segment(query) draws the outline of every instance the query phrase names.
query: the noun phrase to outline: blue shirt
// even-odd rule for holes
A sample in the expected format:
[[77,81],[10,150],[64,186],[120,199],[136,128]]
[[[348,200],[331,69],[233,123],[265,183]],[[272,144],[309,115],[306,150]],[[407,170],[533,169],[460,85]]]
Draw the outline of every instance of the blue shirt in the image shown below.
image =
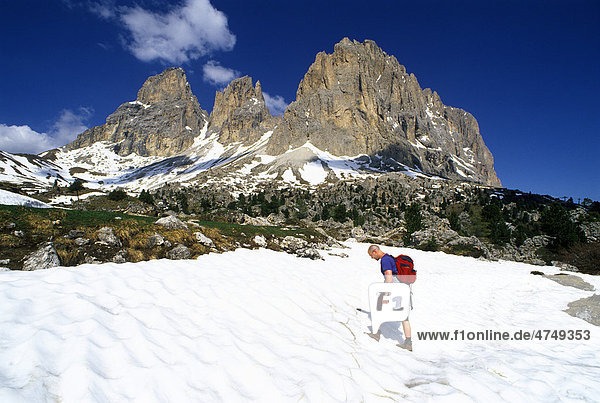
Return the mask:
[[395,261],[393,257],[388,254],[385,254],[380,260],[381,269],[381,273],[385,276],[385,271],[390,270],[391,270],[393,275],[397,275],[397,270]]

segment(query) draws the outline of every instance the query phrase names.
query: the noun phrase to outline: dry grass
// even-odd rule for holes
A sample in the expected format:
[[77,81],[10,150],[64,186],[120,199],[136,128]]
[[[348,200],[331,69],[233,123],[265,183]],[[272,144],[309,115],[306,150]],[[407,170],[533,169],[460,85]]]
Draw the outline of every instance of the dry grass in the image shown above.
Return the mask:
[[78,249],[61,249],[57,248],[56,250],[60,260],[60,264],[63,266],[74,266],[81,263],[83,260],[82,252]]
[[131,248],[127,248],[127,261],[129,261],[135,263],[142,261],[145,261],[146,259],[144,252],[140,250]]
[[148,238],[153,235],[154,235],[155,231],[140,231],[130,238],[128,242],[128,246],[132,248],[139,249],[143,249],[148,248]]
[[195,240],[192,233],[186,230],[178,229],[173,230],[169,230],[163,233],[162,235],[165,239],[169,241],[174,245],[178,243],[188,246],[194,244]]
[[197,243],[195,244],[194,244],[190,247],[189,248],[192,255],[192,258],[195,258],[201,255],[209,253],[212,250],[208,247]]
[[4,249],[13,248],[17,247],[21,245],[21,242],[20,238],[10,234],[0,234],[0,247]]
[[54,227],[53,222],[54,220],[48,218],[44,218],[38,215],[30,214],[26,214],[23,218],[28,225],[31,229],[35,229],[39,233],[51,233]]

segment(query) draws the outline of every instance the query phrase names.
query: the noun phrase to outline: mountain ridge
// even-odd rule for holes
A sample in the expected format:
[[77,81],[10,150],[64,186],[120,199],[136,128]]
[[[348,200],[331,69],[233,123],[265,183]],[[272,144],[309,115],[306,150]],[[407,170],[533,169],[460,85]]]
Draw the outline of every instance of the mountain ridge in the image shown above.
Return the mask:
[[296,100],[289,105],[281,117],[273,117],[266,106],[260,82],[246,76],[233,80],[225,89],[216,92],[214,107],[210,114],[202,109],[192,91],[183,68],[173,67],[147,79],[138,92],[136,100],[124,103],[108,117],[105,124],[85,130],[71,144],[39,155],[74,176],[61,175],[64,181],[78,177],[99,188],[125,187],[135,191],[172,182],[191,183],[220,183],[226,178],[241,186],[267,180],[310,186],[337,180],[354,179],[393,172],[471,182],[489,186],[502,186],[493,168],[493,157],[483,141],[476,119],[464,110],[444,105],[437,93],[429,89],[421,89],[415,76],[370,40],[359,42],[345,38],[334,46],[334,53],[319,52],[298,87]]

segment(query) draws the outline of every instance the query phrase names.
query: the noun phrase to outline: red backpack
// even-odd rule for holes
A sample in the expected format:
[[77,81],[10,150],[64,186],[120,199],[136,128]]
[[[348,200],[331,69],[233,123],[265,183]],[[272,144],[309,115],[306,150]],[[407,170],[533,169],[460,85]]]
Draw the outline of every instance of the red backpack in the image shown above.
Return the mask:
[[413,284],[416,280],[416,276],[417,272],[414,268],[414,264],[413,259],[406,255],[400,255],[394,258],[396,264],[397,272],[397,277],[400,282],[409,284]]

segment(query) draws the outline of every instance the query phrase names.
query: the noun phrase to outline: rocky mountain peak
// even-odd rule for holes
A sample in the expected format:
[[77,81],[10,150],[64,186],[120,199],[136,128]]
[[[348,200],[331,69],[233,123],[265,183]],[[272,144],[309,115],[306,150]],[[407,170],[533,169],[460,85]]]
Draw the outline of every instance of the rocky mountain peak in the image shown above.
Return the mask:
[[66,146],[66,150],[90,146],[99,141],[103,141],[114,144],[113,150],[120,155],[135,153],[141,156],[171,156],[179,153],[192,145],[195,137],[199,135],[208,120],[208,114],[202,110],[190,87],[183,69],[179,68],[170,68],[157,75],[149,77],[138,92],[137,101],[123,103],[113,114],[109,115],[104,125],[94,127],[78,135],[77,139]]
[[[399,64],[395,57],[388,55],[371,40],[360,42],[345,38],[334,46],[333,54],[320,52],[299,85],[296,100],[289,105],[284,115],[285,128],[280,130],[285,141],[293,146],[302,145],[308,140],[317,147],[339,156],[353,156],[361,154],[381,158],[399,169],[405,166],[451,179],[467,180],[499,186],[500,182],[493,169],[493,158],[483,141],[475,118],[465,111],[443,105],[438,94],[428,89],[422,90],[414,74],[408,74],[405,67]],[[270,145],[270,152],[283,152],[288,145],[275,139]]]
[[170,101],[182,99],[189,99],[194,96],[191,91],[187,78],[183,69],[178,67],[172,67],[157,75],[149,77],[138,92],[137,101],[146,104],[151,104],[164,101]]
[[245,76],[234,80],[221,92],[217,91],[215,97],[215,104],[210,116],[209,132],[220,132],[219,138],[222,143],[239,142],[246,143],[256,141],[262,136],[265,122],[274,119],[266,107],[260,81],[254,87],[250,76]]

